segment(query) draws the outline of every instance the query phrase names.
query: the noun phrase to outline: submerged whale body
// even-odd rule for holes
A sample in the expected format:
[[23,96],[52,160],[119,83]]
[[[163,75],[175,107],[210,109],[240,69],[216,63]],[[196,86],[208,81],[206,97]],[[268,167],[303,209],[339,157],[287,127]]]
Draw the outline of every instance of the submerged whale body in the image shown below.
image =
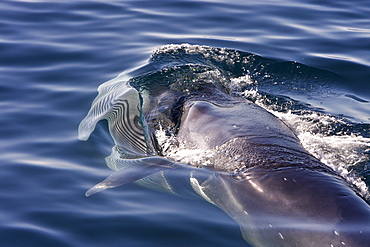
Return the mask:
[[[102,85],[90,111],[79,127],[79,139],[86,140],[95,127],[96,122],[102,119],[108,119],[109,130],[116,144],[106,162],[111,169],[116,170],[111,176],[87,191],[86,195],[89,196],[103,190],[136,181],[146,186],[150,186],[178,194],[194,194],[219,207],[239,224],[244,238],[249,244],[256,246],[370,246],[370,207],[344,179],[305,150],[296,136],[286,124],[265,109],[245,99],[228,94],[224,85],[211,78],[211,83],[202,77],[196,82],[166,85],[160,92],[151,92],[149,86],[142,90],[131,79],[131,86],[123,76]],[[164,155],[165,151],[159,145],[153,133],[158,126],[169,131],[174,144],[170,148],[180,144],[184,148],[202,150],[208,154],[206,160],[202,160],[204,165],[184,163]],[[176,184],[178,179],[176,171],[186,171],[181,173],[185,182],[181,188]],[[171,176],[176,177],[175,181],[171,181]]]

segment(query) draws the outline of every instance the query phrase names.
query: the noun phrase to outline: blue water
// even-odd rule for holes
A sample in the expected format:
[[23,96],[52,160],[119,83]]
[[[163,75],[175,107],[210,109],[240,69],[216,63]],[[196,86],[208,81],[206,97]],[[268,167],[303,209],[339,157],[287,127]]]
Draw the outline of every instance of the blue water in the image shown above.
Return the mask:
[[[267,71],[255,71],[256,88],[247,88],[246,94],[249,98],[272,111],[293,126],[308,150],[331,166],[359,188],[360,193],[369,201],[370,175],[370,82],[370,1],[318,1],[310,0],[298,1],[206,1],[84,1],[2,0],[0,4],[0,144],[1,156],[0,185],[2,189],[0,208],[0,246],[248,246],[240,234],[239,226],[220,210],[207,202],[186,199],[146,189],[135,184],[126,185],[88,198],[84,196],[85,191],[111,173],[103,159],[110,153],[113,143],[104,124],[99,124],[89,141],[83,143],[77,139],[77,127],[88,111],[100,84],[127,70],[145,65],[153,51],[164,45],[186,43],[211,47],[225,47],[235,51],[244,51],[260,56],[263,66],[268,59],[276,61],[297,61],[286,66],[271,68]],[[279,80],[267,79],[274,74]]]

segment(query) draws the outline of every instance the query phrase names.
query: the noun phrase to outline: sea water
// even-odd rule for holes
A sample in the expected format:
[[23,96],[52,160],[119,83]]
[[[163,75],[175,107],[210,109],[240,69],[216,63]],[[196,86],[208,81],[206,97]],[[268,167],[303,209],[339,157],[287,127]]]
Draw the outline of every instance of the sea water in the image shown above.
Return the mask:
[[370,157],[370,28],[370,3],[366,1],[289,1],[206,1],[84,1],[2,0],[0,4],[0,139],[1,161],[0,246],[249,246],[242,238],[238,225],[219,209],[204,201],[190,200],[146,189],[135,184],[130,184],[86,198],[84,192],[111,173],[103,159],[110,154],[113,143],[104,122],[100,122],[88,142],[82,142],[77,139],[77,128],[97,94],[98,86],[121,73],[147,64],[154,51],[169,52],[175,45],[184,44],[189,47],[208,47],[209,52],[225,48],[231,52],[218,56],[224,69],[239,64],[238,58],[225,56],[240,53],[254,54],[256,62],[246,70],[234,69],[231,82],[236,95],[247,98],[264,107],[290,125],[302,142],[305,148],[356,186],[364,198],[369,201],[370,175],[369,167]]

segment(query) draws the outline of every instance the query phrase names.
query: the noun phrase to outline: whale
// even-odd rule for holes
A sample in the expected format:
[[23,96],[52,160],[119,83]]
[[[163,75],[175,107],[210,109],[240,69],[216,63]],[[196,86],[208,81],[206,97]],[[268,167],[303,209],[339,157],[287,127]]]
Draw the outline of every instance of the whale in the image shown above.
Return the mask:
[[[165,92],[148,96],[127,84],[112,89],[112,82],[99,87],[100,96],[95,99],[89,112],[79,127],[79,140],[87,140],[97,122],[103,119],[108,120],[108,129],[115,143],[110,156],[106,158],[107,165],[116,172],[87,191],[85,196],[90,196],[101,191],[134,182],[150,187],[155,187],[176,194],[192,194],[217,206],[239,224],[243,238],[252,246],[326,246],[330,247],[345,246],[365,247],[370,245],[370,207],[363,197],[342,177],[305,150],[296,135],[288,125],[267,110],[246,99],[230,95],[222,86],[206,83],[201,84],[196,89],[184,91],[166,88]],[[188,163],[166,156],[154,133],[158,126],[169,130],[174,146],[181,145],[189,150],[196,149],[208,154],[203,165]]]

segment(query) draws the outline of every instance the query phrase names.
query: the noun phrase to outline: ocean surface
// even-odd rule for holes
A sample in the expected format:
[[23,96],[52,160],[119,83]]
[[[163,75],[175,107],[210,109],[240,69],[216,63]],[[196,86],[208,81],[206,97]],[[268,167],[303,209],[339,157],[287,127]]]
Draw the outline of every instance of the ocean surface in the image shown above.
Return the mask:
[[[340,174],[370,203],[370,2],[362,0],[346,1],[285,0],[239,1],[202,0],[190,1],[163,0],[155,1],[87,1],[1,0],[0,5],[0,188],[0,246],[248,246],[241,236],[239,226],[221,210],[205,201],[188,199],[148,189],[132,183],[85,198],[85,191],[112,173],[103,159],[110,154],[113,142],[104,123],[100,123],[87,142],[78,141],[78,125],[86,115],[97,93],[98,86],[125,71],[134,71],[147,64],[153,53],[166,55],[176,63],[190,66],[216,64],[231,77],[237,93],[266,108],[287,123],[297,134],[306,149]],[[201,56],[172,57],[171,50],[179,44]],[[184,78],[188,78],[188,71],[176,70]],[[254,59],[241,62],[245,55]],[[159,75],[152,79],[161,80]]]

